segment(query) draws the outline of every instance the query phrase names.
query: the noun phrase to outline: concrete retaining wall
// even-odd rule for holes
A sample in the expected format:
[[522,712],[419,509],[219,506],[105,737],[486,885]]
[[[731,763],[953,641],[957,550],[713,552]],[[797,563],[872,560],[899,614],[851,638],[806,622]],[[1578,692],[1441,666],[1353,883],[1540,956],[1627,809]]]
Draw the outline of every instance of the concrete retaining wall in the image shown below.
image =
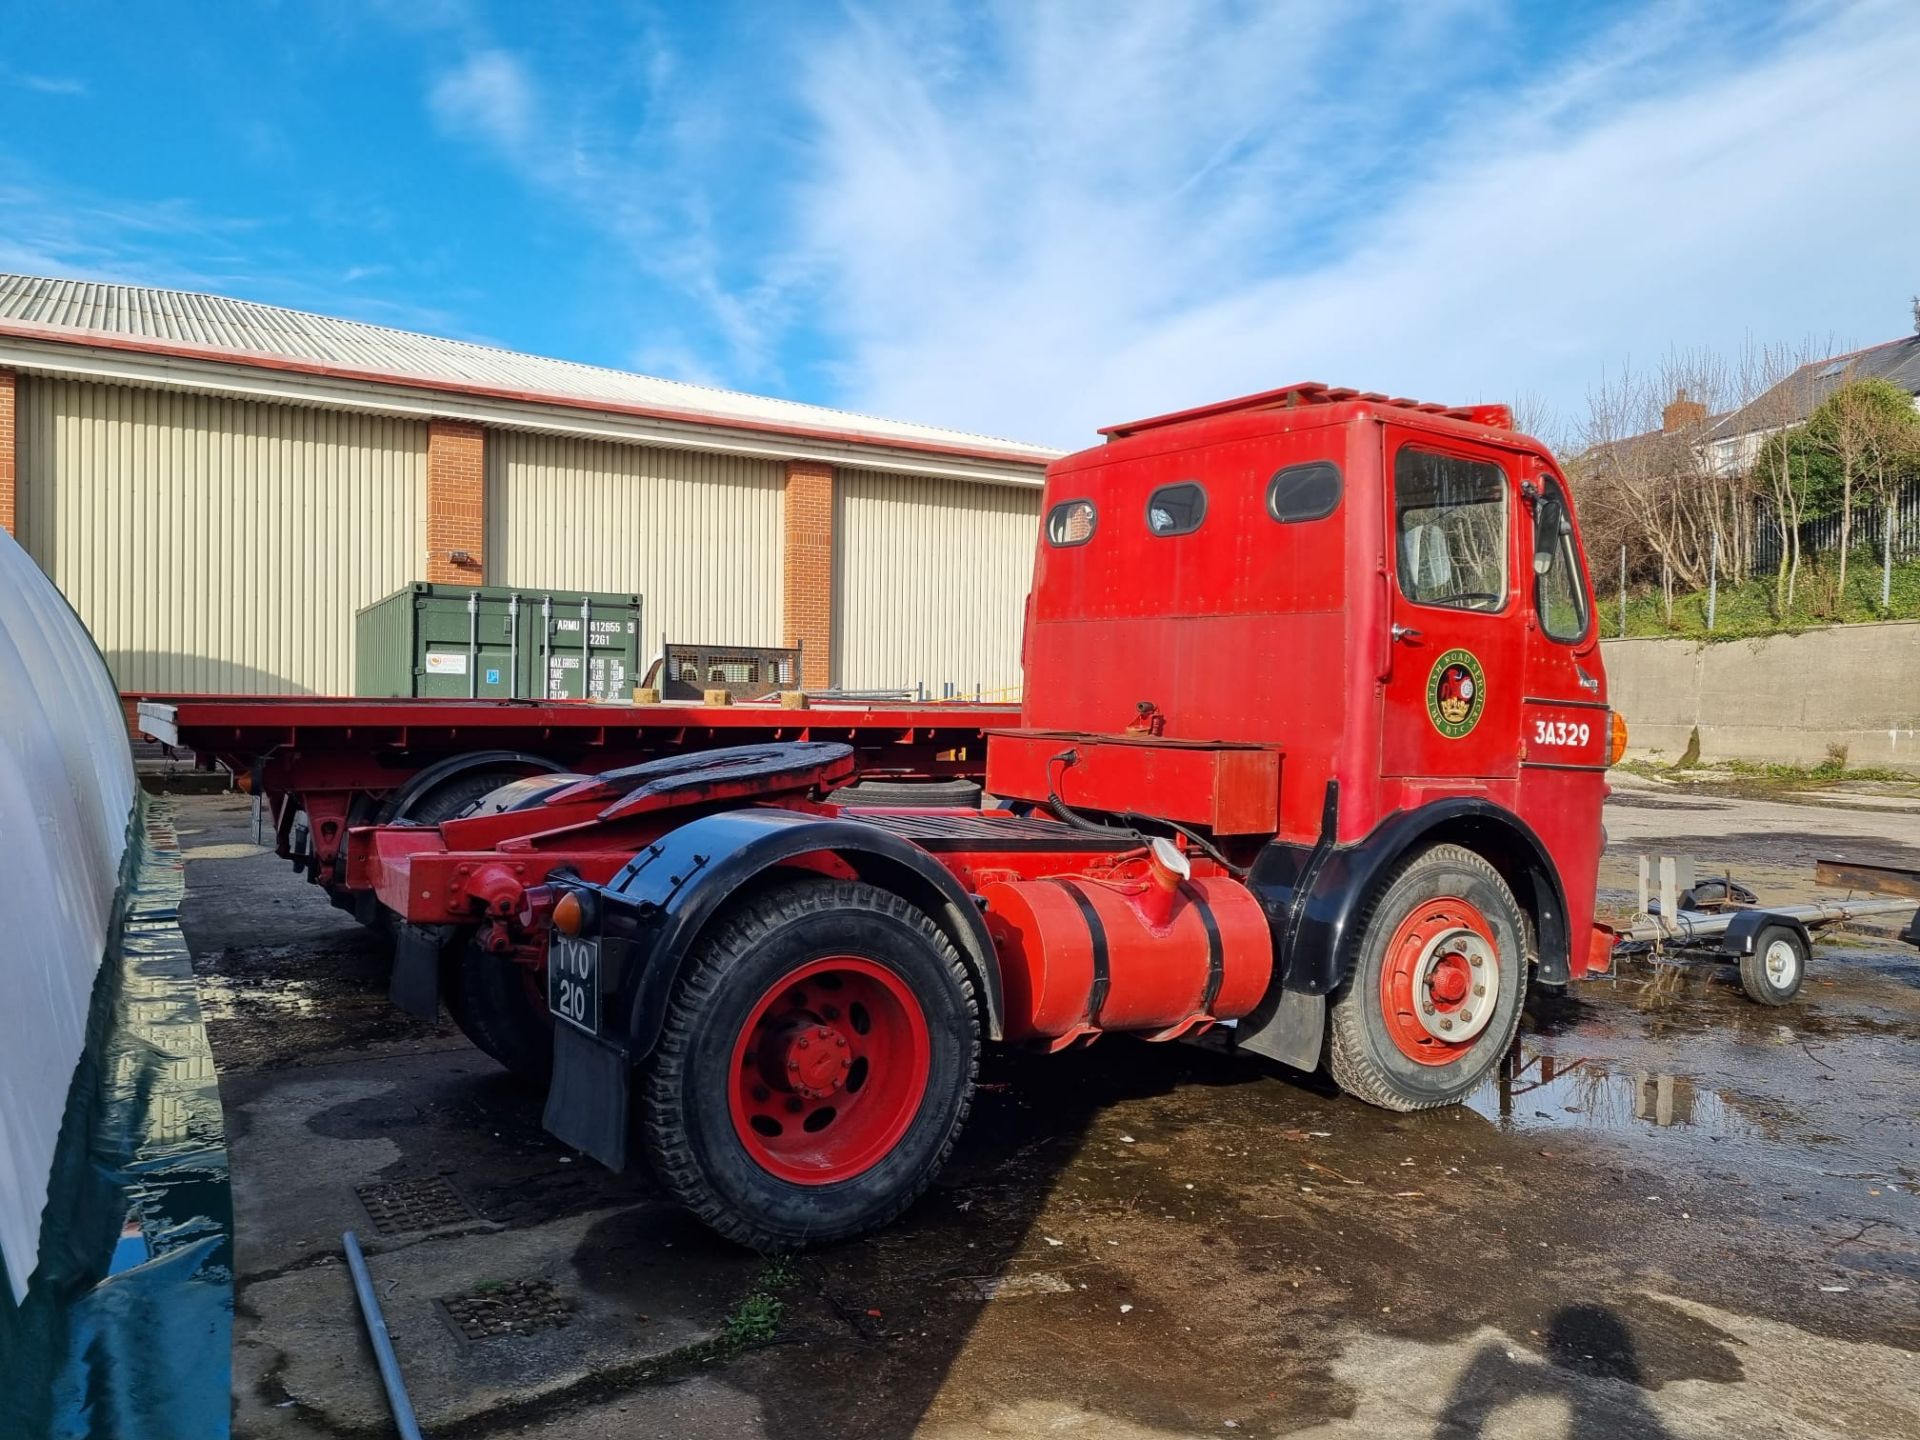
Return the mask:
[[1672,760],[1684,753],[1695,726],[1699,729],[1702,759],[1816,765],[1826,759],[1831,746],[1844,746],[1851,767],[1894,767],[1920,772],[1920,621],[1843,626],[1758,640],[1705,644],[1679,639],[1630,639],[1604,642],[1610,699],[1630,727],[1630,755]]

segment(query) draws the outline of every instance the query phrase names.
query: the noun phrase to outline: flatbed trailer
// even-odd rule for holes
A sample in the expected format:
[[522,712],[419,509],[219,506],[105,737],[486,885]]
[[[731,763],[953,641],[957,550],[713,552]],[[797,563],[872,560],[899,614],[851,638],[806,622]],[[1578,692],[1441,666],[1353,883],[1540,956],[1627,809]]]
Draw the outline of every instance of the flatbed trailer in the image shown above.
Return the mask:
[[1638,905],[1634,917],[1615,925],[1596,925],[1589,973],[1606,973],[1619,956],[1649,953],[1670,964],[1736,967],[1746,996],[1766,1006],[1792,1002],[1804,984],[1811,959],[1813,932],[1867,918],[1908,917],[1899,939],[1920,948],[1920,869],[1829,858],[1816,861],[1815,884],[1905,898],[1878,898],[1870,894],[1773,905],[1726,877],[1712,877],[1696,889],[1691,861],[1663,855],[1657,862],[1657,891],[1652,879],[1656,865],[1641,857]]
[[367,911],[372,897],[348,887],[342,846],[349,826],[449,819],[477,797],[513,780],[539,774],[600,773],[671,756],[727,746],[800,741],[829,741],[852,746],[856,779],[977,780],[984,774],[987,731],[1018,725],[1019,707],[968,702],[920,703],[809,701],[803,708],[773,703],[710,705],[675,702],[641,705],[564,701],[206,695],[141,700],[138,728],[164,745],[192,751],[199,769],[223,768],[264,806],[278,854],[300,866],[343,908]]

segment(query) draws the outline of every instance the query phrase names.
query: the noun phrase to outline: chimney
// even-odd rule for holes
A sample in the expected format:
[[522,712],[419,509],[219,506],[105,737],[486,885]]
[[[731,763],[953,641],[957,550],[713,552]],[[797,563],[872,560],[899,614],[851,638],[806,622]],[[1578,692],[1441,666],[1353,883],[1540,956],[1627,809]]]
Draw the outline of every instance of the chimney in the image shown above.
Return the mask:
[[1664,434],[1671,434],[1702,422],[1707,418],[1707,408],[1703,403],[1689,399],[1687,390],[1681,386],[1676,392],[1674,400],[1664,408],[1662,416],[1662,430]]

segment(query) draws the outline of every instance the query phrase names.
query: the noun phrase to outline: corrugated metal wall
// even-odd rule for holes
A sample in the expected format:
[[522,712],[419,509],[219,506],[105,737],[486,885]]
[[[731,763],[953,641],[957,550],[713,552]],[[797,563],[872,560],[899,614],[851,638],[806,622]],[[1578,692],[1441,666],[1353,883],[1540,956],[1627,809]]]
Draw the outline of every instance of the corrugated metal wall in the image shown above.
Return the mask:
[[487,567],[489,584],[639,593],[644,600],[642,664],[656,652],[663,631],[675,643],[778,645],[780,641],[780,559],[782,466],[767,460],[494,430],[487,446]]
[[426,428],[422,423],[175,392],[22,375],[18,401],[20,540],[86,621],[123,691],[346,692],[351,688],[354,610],[414,580],[421,565],[425,514]]
[[843,469],[836,478],[834,667],[836,684],[852,689],[926,686],[930,695],[939,696],[948,682],[960,691],[1009,689],[1020,685],[1019,639],[1038,526],[1040,490]]

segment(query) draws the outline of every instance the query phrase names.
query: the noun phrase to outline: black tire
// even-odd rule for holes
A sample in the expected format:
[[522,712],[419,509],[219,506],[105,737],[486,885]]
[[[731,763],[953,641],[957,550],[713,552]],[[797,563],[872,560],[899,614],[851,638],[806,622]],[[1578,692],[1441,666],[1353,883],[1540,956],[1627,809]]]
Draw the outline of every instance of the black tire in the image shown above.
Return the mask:
[[[1362,916],[1357,952],[1349,975],[1331,997],[1326,1066],[1341,1090],[1388,1111],[1410,1112],[1458,1103],[1473,1092],[1506,1054],[1518,1029],[1528,972],[1527,920],[1502,878],[1484,858],[1462,847],[1446,844],[1431,847],[1401,864],[1376,891]],[[1389,966],[1389,942],[1424,907],[1443,901],[1464,901],[1476,911],[1491,934],[1497,978],[1490,997],[1495,1007],[1469,1044],[1433,1043],[1435,1055],[1453,1054],[1442,1064],[1413,1059],[1396,1040],[1383,997],[1383,977]],[[1460,1002],[1464,1015],[1473,1001]]]
[[[641,1120],[647,1152],[659,1179],[678,1200],[720,1235],[757,1251],[777,1253],[848,1239],[890,1223],[923,1193],[948,1157],[970,1109],[977,1071],[981,1029],[972,981],[951,941],[927,915],[897,895],[865,884],[816,880],[769,889],[740,902],[702,934],[676,987],[659,1043],[640,1082]],[[905,984],[926,1023],[928,1056],[924,1094],[899,1140],[863,1172],[829,1184],[798,1183],[775,1174],[752,1155],[735,1127],[730,1105],[734,1051],[760,1003],[799,967],[821,958],[851,955],[882,968]]]
[[982,786],[970,780],[930,781],[898,781],[865,780],[834,791],[828,796],[832,803],[851,806],[930,807],[979,810],[982,800]]
[[1747,996],[1757,1003],[1773,1006],[1786,1005],[1796,997],[1805,982],[1810,953],[1798,930],[1786,925],[1768,925],[1755,934],[1751,953],[1742,957],[1739,963],[1740,983]]
[[528,773],[524,767],[491,767],[451,776],[415,799],[395,818],[425,824],[435,824],[461,816],[497,790],[526,778]]
[[[552,1060],[551,1022],[542,1007],[536,1017],[530,1015],[531,1002],[523,995],[509,994],[521,984],[514,963],[475,946],[471,930],[457,930],[441,955],[441,1000],[457,1027],[478,1048],[522,1078],[542,1087],[550,1080]],[[464,815],[498,790],[527,778],[525,768],[506,765],[455,775],[415,799],[400,818],[425,824],[435,824]]]
[[527,1084],[544,1091],[552,1079],[554,1043],[552,1018],[536,986],[530,984],[522,964],[485,950],[464,931],[449,946],[442,965],[442,999],[459,1029],[479,1049]]

